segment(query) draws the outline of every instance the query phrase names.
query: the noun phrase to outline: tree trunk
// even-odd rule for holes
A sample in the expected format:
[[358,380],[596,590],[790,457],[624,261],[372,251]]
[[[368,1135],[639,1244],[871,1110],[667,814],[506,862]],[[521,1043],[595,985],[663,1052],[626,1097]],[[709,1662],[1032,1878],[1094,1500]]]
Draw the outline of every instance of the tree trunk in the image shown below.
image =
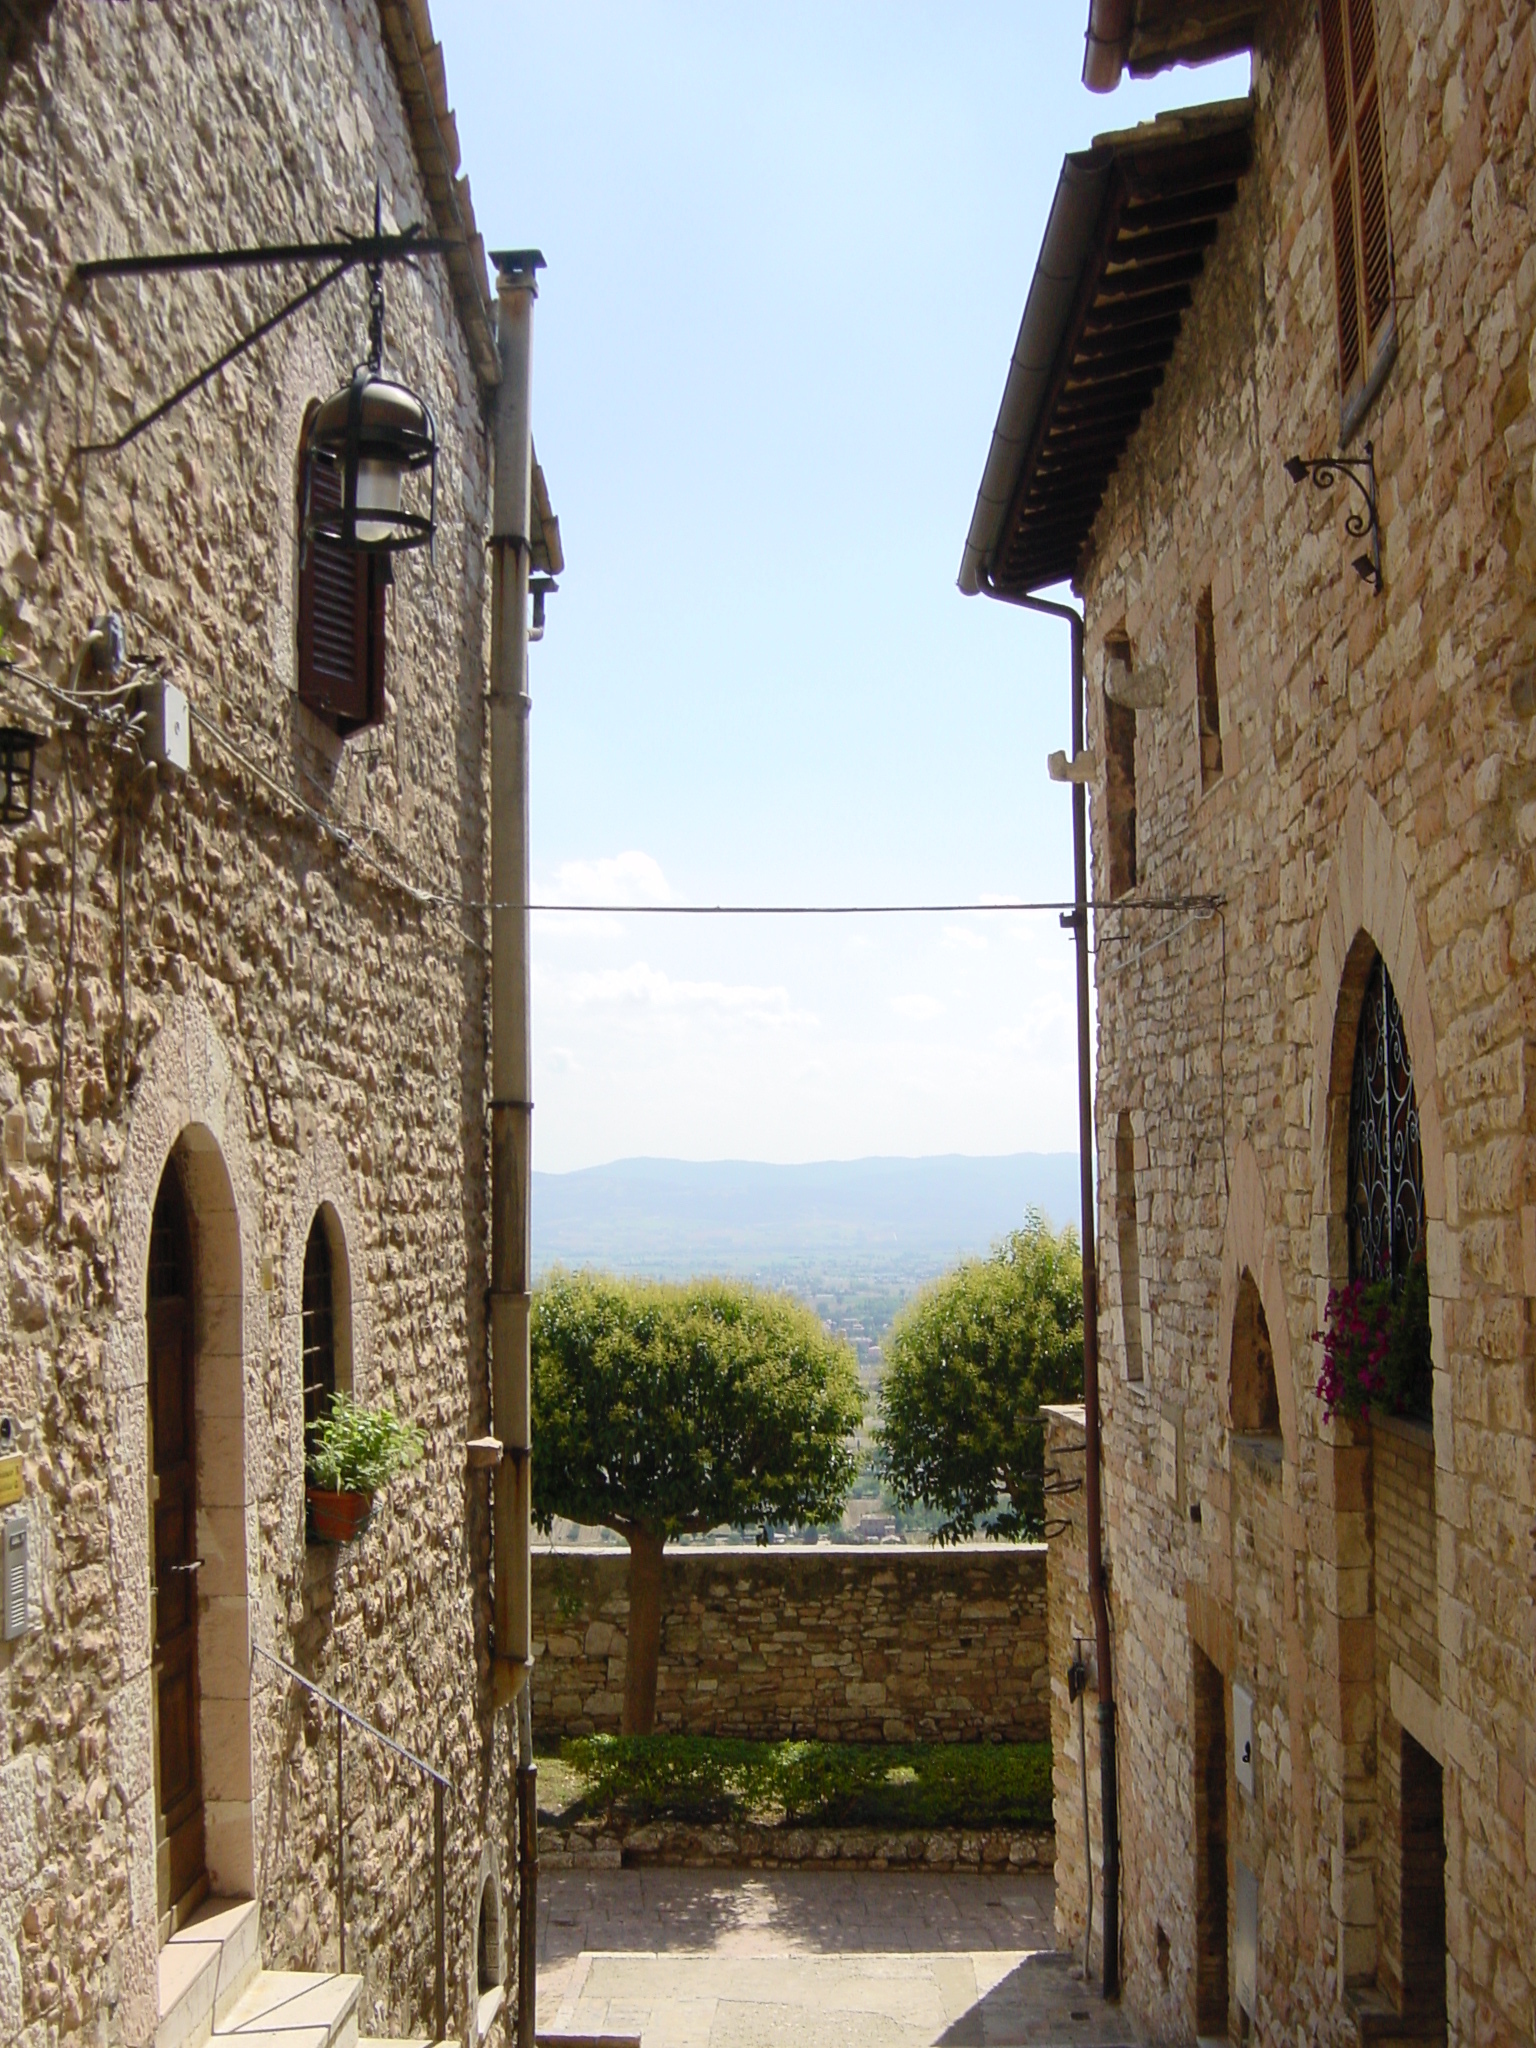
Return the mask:
[[624,1701],[621,1728],[624,1735],[650,1735],[654,1730],[661,1626],[662,1561],[664,1538],[638,1527],[629,1534],[629,1613]]

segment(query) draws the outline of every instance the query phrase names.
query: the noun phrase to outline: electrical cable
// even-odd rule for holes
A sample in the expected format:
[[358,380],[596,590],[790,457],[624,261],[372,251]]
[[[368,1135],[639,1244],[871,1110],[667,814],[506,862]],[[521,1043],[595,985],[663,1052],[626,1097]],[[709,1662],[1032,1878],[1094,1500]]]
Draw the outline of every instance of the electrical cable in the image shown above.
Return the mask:
[[[414,883],[394,865],[370,851],[366,842],[379,835],[377,826],[359,834],[341,828],[264,767],[197,705],[189,703],[190,719],[227,756],[339,848],[363,863],[420,909],[480,914],[525,908],[539,914],[696,917],[820,917],[1070,913],[1075,906],[1068,899],[997,899],[882,903],[793,903],[643,904],[608,902],[518,902],[467,897]],[[1225,899],[1217,894],[1188,894],[1090,903],[1094,916],[1130,916],[1183,911],[1197,918],[1218,914]],[[110,715],[102,707],[113,699],[125,699],[138,684],[129,682],[108,693],[79,696],[58,689],[36,674],[7,661],[6,669],[37,686],[60,704],[123,733],[134,729],[135,721]],[[133,662],[136,673],[163,668],[163,660]],[[465,942],[483,948],[483,940],[460,929],[458,935]]]
[[[527,907],[532,912],[575,914],[707,916],[861,916],[951,914],[994,912],[1071,912],[1075,905],[1064,899],[990,899],[977,901],[831,904],[655,904],[531,902]],[[1188,922],[1218,914],[1223,898],[1212,896],[1191,896],[1089,904],[1094,914],[1172,911],[1195,907],[1195,915]],[[493,903],[483,906],[469,904],[465,907],[514,908],[521,906]]]

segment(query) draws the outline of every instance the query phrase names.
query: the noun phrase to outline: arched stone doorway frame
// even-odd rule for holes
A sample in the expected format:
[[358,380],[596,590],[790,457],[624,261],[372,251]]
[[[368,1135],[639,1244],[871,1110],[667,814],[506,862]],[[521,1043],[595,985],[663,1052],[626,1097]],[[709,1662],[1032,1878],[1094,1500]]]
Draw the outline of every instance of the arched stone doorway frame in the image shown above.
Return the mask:
[[151,1218],[162,1176],[175,1157],[183,1178],[193,1239],[195,1392],[198,1444],[199,1655],[207,1869],[213,1894],[252,1897],[255,1865],[250,1682],[251,1582],[259,1541],[247,1423],[254,1409],[252,1371],[262,1355],[262,1306],[258,1254],[260,1208],[245,1129],[244,1101],[214,1023],[200,1001],[184,996],[172,1002],[134,1095],[117,1189],[116,1305],[106,1351],[117,1428],[111,1467],[114,1587],[122,1628],[124,1671],[121,1716],[124,1788],[132,1819],[130,1972],[153,1971],[158,1937],[155,1880],[146,1294]]
[[[1401,1010],[1413,1073],[1422,1154],[1433,1367],[1435,1465],[1442,1472],[1453,1467],[1451,1396],[1444,1328],[1444,1302],[1456,1292],[1455,1244],[1447,1227],[1447,1181],[1436,1035],[1412,881],[1387,819],[1370,796],[1357,788],[1350,798],[1332,865],[1318,941],[1318,975],[1312,1034],[1312,1258],[1316,1327],[1323,1327],[1329,1289],[1348,1279],[1348,1124],[1357,1026],[1370,972],[1378,954],[1386,966]],[[1318,1501],[1327,1518],[1323,1574],[1326,1678],[1319,1688],[1318,1703],[1328,1733],[1334,1813],[1335,1898],[1341,1905],[1337,1943],[1339,1992],[1373,1979],[1378,1967],[1375,1604],[1369,1444],[1343,1419],[1329,1423],[1316,1408]]]

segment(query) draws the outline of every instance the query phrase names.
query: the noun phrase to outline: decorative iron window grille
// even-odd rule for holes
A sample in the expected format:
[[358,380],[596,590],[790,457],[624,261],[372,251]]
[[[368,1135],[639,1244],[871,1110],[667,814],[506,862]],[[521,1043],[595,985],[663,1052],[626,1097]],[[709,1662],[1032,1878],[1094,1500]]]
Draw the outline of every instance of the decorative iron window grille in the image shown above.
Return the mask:
[[1357,1032],[1350,1105],[1348,1206],[1350,1278],[1371,1281],[1387,1278],[1401,1284],[1419,1249],[1424,1231],[1424,1200],[1419,1118],[1402,1014],[1384,963],[1378,956],[1367,985]]
[[336,1392],[332,1257],[328,1235],[322,1217],[315,1215],[306,1245],[303,1270],[301,1336],[306,1445],[312,1438],[315,1427],[329,1411]]

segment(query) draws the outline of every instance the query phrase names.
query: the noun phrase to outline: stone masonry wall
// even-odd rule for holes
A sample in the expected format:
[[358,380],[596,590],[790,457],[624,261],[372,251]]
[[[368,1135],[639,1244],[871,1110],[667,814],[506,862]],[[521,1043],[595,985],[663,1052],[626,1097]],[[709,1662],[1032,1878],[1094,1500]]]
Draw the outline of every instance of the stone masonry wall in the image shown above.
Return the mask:
[[[796,1737],[868,1742],[1038,1740],[1051,1732],[1045,1642],[1045,1556],[1041,1547],[980,1545],[938,1550],[901,1547],[673,1549],[665,1553],[657,1731],[774,1740]],[[619,1730],[621,1716],[628,1607],[626,1551],[568,1548],[535,1552],[533,1720],[538,1737]]]
[[[1139,895],[1220,894],[1219,919],[1150,911],[1099,925],[1097,1095],[1107,1529],[1119,1696],[1126,2003],[1151,2040],[1187,2041],[1195,2030],[1198,1868],[1194,1674],[1197,1651],[1221,1673],[1229,1732],[1234,1681],[1255,1695],[1256,1799],[1226,1782],[1233,1857],[1258,1865],[1257,2039],[1356,2043],[1363,2001],[1392,1997],[1397,1879],[1382,1734],[1406,1729],[1443,1765],[1448,2027],[1453,2043],[1536,2036],[1536,1701],[1532,1679],[1536,1413],[1530,1328],[1536,1285],[1536,1170],[1529,1046],[1536,1040],[1536,411],[1530,399],[1536,331],[1536,24],[1513,0],[1377,0],[1398,352],[1359,434],[1374,439],[1386,580],[1380,596],[1350,570],[1349,494],[1292,486],[1282,461],[1335,448],[1340,428],[1326,128],[1315,10],[1295,0],[1264,11],[1254,60],[1255,161],[1209,255],[1163,383],[1108,488],[1084,562],[1091,740],[1102,743],[1102,649],[1112,631],[1174,679],[1168,703],[1135,715]],[[1435,1377],[1433,1543],[1433,1675],[1377,1723],[1393,1594],[1381,1562],[1381,1436],[1325,1419],[1313,1391],[1328,1287],[1346,1276],[1345,1134],[1356,1015],[1373,955],[1384,958],[1403,1008],[1421,1119]],[[1235,1293],[1244,1271],[1259,1290],[1276,1364],[1283,1436],[1261,1459],[1234,1443],[1229,1381]],[[1128,1380],[1121,1329],[1114,1137],[1123,1112],[1133,1123],[1145,1377]],[[1211,591],[1224,766],[1202,789],[1195,636],[1204,591]],[[1095,894],[1108,893],[1106,818],[1094,791]]]
[[1096,1924],[1089,1970],[1102,1970],[1102,1838],[1096,1685],[1089,1688],[1079,1703],[1072,1700],[1067,1673],[1080,1656],[1093,1664],[1094,1624],[1087,1593],[1086,1506],[1082,1486],[1085,1446],[1084,1412],[1080,1404],[1064,1404],[1046,1409],[1045,1464],[1062,1490],[1053,1494],[1047,1569],[1048,1648],[1054,1812],[1056,1838],[1055,1927],[1058,1945],[1081,1953],[1087,1918],[1089,1866],[1084,1847],[1084,1766],[1086,1746],[1088,1840],[1092,1847]]
[[[449,2032],[469,2009],[482,1850],[500,1864],[503,1927],[512,1925],[508,1734],[490,1713],[486,1493],[465,1478],[463,1442],[488,1427],[483,1359],[485,1046],[483,721],[488,453],[478,386],[445,271],[434,261],[389,273],[386,361],[431,403],[441,438],[436,549],[400,558],[390,604],[386,721],[342,744],[295,699],[296,453],[305,404],[339,384],[366,348],[366,281],[356,273],[117,456],[71,461],[72,444],[118,431],[294,292],[294,276],[254,272],[97,284],[86,297],[66,291],[70,264],[91,255],[302,239],[368,223],[379,178],[386,230],[432,213],[374,0],[149,0],[114,7],[62,0],[5,80],[0,124],[0,628],[19,667],[64,688],[94,613],[119,611],[132,660],[163,663],[199,714],[189,775],[157,778],[18,674],[0,675],[4,714],[42,732],[32,821],[0,835],[0,1081],[5,1272],[0,1294],[0,1406],[20,1427],[36,1629],[0,1652],[0,2039],[38,2048],[154,2039],[157,1946],[146,1452],[145,1261],[153,1194],[173,1148],[193,1173],[199,1404],[224,1364],[220,1412],[200,1415],[203,1691],[239,1708],[204,1761],[214,1883],[259,1894],[265,1963],[335,1966],[334,1720],[302,1702],[252,1648],[274,1651],[448,1772]],[[423,1424],[426,1459],[384,1497],[366,1539],[341,1551],[305,1549],[299,1330],[303,1246],[324,1203],[350,1291],[351,1381]],[[375,1772],[361,1738],[349,1745],[348,1963],[364,1971],[363,2032],[427,2032],[432,1986],[431,1805],[407,1771]]]

